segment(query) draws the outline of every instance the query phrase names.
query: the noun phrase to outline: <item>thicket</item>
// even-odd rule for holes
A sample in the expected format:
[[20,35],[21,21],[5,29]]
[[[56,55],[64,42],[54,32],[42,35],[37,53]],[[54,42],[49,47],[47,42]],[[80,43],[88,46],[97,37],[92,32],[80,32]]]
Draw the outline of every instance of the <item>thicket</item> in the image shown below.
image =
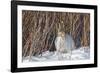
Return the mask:
[[22,56],[30,56],[40,54],[44,51],[50,50],[51,51],[55,51],[56,49],[54,43],[56,36],[57,38],[57,33],[58,29],[62,30],[66,33],[72,36],[75,42],[75,46],[78,47],[85,46],[89,46],[90,44],[90,14],[86,13],[79,13],[63,12],[57,12],[41,11],[35,11],[23,10],[22,13]]

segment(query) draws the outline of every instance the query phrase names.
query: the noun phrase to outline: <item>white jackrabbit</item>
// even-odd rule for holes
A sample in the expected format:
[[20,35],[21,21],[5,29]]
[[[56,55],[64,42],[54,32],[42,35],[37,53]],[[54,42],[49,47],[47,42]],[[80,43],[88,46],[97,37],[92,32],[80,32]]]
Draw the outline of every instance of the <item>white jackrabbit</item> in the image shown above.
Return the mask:
[[60,54],[67,53],[71,55],[71,52],[75,47],[73,38],[69,35],[67,34],[64,33],[66,32],[58,32],[57,36],[55,40],[55,42],[56,52]]

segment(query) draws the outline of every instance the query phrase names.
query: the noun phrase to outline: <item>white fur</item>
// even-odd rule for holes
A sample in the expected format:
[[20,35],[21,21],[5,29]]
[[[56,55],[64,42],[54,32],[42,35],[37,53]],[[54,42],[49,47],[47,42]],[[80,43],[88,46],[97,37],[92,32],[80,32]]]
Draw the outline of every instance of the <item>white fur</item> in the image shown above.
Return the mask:
[[65,33],[65,37],[57,36],[55,41],[55,45],[57,52],[61,52],[59,53],[66,52],[66,53],[69,52],[67,53],[71,52],[71,49],[72,51],[75,47],[74,44],[74,40],[73,39],[70,35],[66,34]]

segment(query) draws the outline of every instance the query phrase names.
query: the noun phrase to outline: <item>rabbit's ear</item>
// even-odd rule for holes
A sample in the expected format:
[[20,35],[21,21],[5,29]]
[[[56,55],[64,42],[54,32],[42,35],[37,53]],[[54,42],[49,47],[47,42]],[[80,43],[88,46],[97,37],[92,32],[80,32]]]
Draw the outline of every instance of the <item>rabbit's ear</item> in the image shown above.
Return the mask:
[[57,33],[60,31],[60,23],[58,24]]
[[60,32],[61,30],[61,24],[59,22],[58,26],[58,30],[56,31]]
[[65,30],[65,26],[63,21],[61,21],[62,29],[64,32]]

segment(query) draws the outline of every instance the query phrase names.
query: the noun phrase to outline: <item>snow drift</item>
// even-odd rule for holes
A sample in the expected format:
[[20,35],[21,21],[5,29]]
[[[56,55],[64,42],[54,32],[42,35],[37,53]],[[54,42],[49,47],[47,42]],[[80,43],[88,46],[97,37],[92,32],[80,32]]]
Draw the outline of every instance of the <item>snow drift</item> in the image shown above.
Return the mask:
[[69,53],[59,53],[55,51],[55,52],[46,51],[41,54],[42,55],[32,56],[30,59],[29,56],[25,57],[23,57],[23,62],[35,62],[48,61],[55,61],[59,60],[57,61],[64,60],[80,60],[89,59],[90,57],[90,48],[88,47],[81,47],[73,50]]

